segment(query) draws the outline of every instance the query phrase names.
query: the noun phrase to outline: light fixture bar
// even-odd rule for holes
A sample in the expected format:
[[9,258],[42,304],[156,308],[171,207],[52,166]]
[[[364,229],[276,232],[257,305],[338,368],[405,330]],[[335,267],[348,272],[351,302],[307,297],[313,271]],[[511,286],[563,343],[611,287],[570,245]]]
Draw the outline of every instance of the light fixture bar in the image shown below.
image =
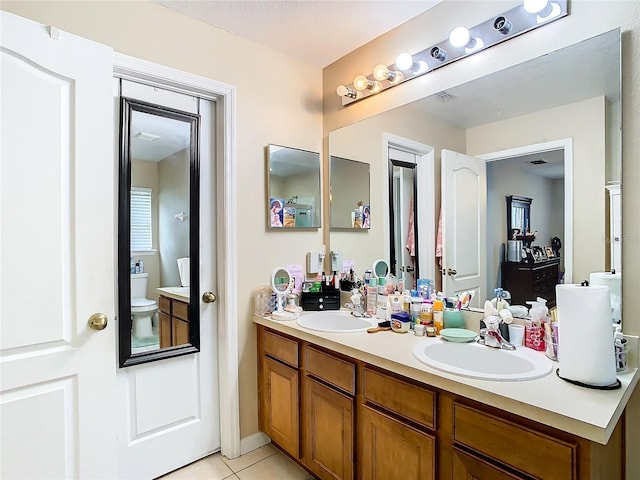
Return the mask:
[[[412,55],[405,53],[400,54],[395,63],[388,66],[377,65],[371,75],[358,75],[359,85],[351,84],[338,86],[337,93],[342,99],[342,105],[345,106],[428,73],[439,68],[522,34],[552,22],[568,15],[568,0],[525,0],[524,3],[471,28],[463,26],[452,29],[451,37]],[[363,84],[368,88],[360,88]]]

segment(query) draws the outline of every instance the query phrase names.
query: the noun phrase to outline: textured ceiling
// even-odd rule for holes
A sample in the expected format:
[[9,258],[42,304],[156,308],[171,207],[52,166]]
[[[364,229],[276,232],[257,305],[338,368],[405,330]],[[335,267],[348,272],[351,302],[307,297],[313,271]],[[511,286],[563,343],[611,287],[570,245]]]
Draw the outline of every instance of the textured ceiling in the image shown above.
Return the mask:
[[233,1],[211,0],[160,0],[156,3],[255,42],[259,43],[313,65],[322,68],[332,63],[357,48],[434,6],[442,0],[300,0],[269,1],[261,0],[237,0]]

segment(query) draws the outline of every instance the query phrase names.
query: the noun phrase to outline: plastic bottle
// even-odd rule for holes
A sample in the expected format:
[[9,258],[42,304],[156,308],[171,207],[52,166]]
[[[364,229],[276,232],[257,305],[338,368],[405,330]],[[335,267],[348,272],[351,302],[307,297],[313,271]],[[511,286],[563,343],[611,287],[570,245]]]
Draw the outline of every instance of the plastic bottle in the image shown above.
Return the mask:
[[433,303],[433,324],[436,329],[436,333],[439,334],[443,327],[443,309],[444,311],[443,302],[441,299],[436,299]]
[[377,279],[373,277],[369,279],[369,285],[367,289],[367,313],[373,316],[375,316],[377,312]]
[[433,326],[433,314],[432,305],[424,299],[422,303],[420,309],[420,324],[427,326]]
[[144,273],[144,265],[142,257],[141,259],[140,257],[138,261],[139,267],[139,272],[137,273]]
[[620,372],[627,369],[626,348],[627,339],[624,338],[620,325],[616,325],[615,329],[614,338],[615,359],[616,365],[616,371]]

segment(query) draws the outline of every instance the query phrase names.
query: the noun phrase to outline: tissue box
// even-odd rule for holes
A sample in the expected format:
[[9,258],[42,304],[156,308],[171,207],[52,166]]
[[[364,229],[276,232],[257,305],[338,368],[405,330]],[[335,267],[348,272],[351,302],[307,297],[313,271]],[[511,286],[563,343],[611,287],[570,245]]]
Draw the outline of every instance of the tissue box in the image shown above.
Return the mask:
[[304,311],[340,310],[340,291],[337,290],[329,292],[302,292],[301,297],[301,306]]

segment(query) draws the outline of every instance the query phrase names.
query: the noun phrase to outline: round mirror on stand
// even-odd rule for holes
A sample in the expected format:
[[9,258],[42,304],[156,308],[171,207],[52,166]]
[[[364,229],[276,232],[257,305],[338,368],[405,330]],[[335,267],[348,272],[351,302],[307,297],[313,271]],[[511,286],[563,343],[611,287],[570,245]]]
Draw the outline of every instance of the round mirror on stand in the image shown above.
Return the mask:
[[390,269],[389,264],[386,260],[382,259],[378,259],[373,262],[372,268],[372,272],[375,278],[385,278],[389,275]]
[[287,295],[289,293],[293,290],[293,280],[289,271],[283,267],[276,267],[272,273],[270,283],[273,291],[276,295],[276,308],[274,312],[272,312],[272,318],[275,320],[295,320],[298,316],[298,311],[290,311],[285,309],[284,302]]

